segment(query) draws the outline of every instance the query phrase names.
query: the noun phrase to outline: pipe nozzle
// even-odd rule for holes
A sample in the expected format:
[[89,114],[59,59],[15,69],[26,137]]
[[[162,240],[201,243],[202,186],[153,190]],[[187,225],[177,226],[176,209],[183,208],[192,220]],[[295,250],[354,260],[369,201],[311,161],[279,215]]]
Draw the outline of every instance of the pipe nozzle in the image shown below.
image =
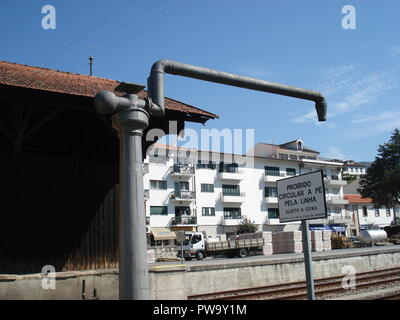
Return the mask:
[[315,102],[315,107],[317,112],[318,118],[318,120],[322,122],[327,120],[326,116],[327,114],[327,103],[325,98],[322,98],[322,99]]

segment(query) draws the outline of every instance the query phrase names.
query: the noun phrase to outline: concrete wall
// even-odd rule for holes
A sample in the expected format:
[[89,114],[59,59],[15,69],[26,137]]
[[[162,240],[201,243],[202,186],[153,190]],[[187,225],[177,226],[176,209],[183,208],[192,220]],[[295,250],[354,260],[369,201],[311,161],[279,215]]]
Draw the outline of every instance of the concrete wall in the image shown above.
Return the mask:
[[[303,259],[303,255],[284,254],[250,259],[210,260],[206,263],[186,265],[177,264],[171,265],[150,265],[150,286],[152,299],[175,299],[184,300],[189,295],[218,291],[267,285],[303,280],[305,279]],[[71,272],[57,273],[56,290],[42,290],[42,275],[17,276],[13,275],[0,275],[0,299],[82,299],[82,280],[86,280],[86,297],[91,298],[93,294],[93,288],[97,288],[97,296],[101,299],[118,299],[118,276],[115,270],[105,270],[101,271]],[[348,265],[353,266],[357,272],[363,272],[400,266],[400,247],[381,247],[372,249],[368,248],[360,249],[336,250],[329,252],[313,253],[314,278],[318,278],[338,275],[342,275],[342,267]]]
[[[240,259],[232,259],[237,261],[223,264],[207,265],[191,265],[184,269],[174,269],[154,270],[150,274],[152,285],[151,298],[156,299],[185,299],[189,295],[242,288],[253,287],[305,280],[305,275],[303,259],[303,254],[299,254],[294,257],[294,255],[277,255],[261,261],[240,261]],[[351,265],[359,272],[363,272],[400,266],[400,249],[358,249],[358,256],[347,250],[334,250],[331,254],[323,253],[313,253],[314,278],[318,278],[341,275],[343,266]],[[165,281],[168,285],[162,286]]]

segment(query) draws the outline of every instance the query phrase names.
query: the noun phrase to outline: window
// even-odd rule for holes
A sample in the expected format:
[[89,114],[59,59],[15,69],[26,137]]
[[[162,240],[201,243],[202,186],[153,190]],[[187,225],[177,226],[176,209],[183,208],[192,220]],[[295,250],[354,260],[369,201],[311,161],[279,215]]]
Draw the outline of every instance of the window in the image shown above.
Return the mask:
[[389,217],[391,216],[390,208],[387,208],[386,211],[386,216]]
[[201,184],[201,192],[207,192],[211,193],[214,192],[214,185],[212,184]]
[[228,196],[240,196],[240,190],[239,185],[222,185],[222,191],[223,195]]
[[168,215],[168,207],[166,206],[150,206],[150,214],[153,215]]
[[302,151],[303,149],[303,145],[301,141],[298,141],[297,144],[297,150]]
[[274,176],[280,176],[280,171],[279,167],[271,167],[265,166],[265,175]]
[[241,208],[224,208],[224,218],[227,219],[241,219]]
[[184,206],[186,207],[175,207],[175,215],[176,217],[185,216],[190,216],[191,214],[191,212],[190,207]]
[[286,175],[289,176],[295,176],[296,174],[296,169],[290,168],[286,168]]
[[288,159],[288,155],[287,154],[283,154],[279,153],[279,159],[289,160]]
[[202,210],[202,215],[205,216],[215,216],[215,208],[211,207],[203,207]]
[[189,191],[189,182],[177,182],[179,183],[175,183],[175,190],[176,192],[183,191]]
[[363,217],[367,217],[368,216],[368,212],[367,207],[364,206],[362,209],[363,211]]
[[167,188],[167,181],[163,180],[150,180],[150,188],[154,190],[166,190]]
[[265,197],[277,197],[277,187],[265,187]]
[[289,155],[289,159],[292,160],[297,160],[297,158],[298,160],[297,155]]
[[374,208],[375,213],[375,217],[379,217],[380,215],[379,208]]
[[268,218],[270,219],[274,219],[279,218],[279,209],[277,208],[268,208]]

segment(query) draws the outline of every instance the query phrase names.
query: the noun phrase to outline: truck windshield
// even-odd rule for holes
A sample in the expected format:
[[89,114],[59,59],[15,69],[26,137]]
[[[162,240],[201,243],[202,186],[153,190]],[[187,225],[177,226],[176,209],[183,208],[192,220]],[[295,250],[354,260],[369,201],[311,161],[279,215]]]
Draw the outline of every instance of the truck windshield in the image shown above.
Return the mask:
[[192,235],[193,234],[186,234],[185,237],[185,241],[184,239],[183,245],[188,245],[190,242]]

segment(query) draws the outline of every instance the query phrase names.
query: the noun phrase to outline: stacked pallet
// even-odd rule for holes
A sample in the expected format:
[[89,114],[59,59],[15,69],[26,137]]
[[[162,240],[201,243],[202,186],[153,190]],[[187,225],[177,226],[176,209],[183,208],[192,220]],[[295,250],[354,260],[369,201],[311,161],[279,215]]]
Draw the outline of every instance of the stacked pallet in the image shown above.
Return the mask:
[[323,242],[323,238],[322,231],[320,230],[312,230],[311,233],[311,247],[312,251],[319,252],[323,251],[324,249]]
[[322,235],[323,245],[324,251],[328,251],[332,250],[331,237],[331,231],[325,230],[322,231]]
[[331,231],[325,230],[312,230],[311,233],[311,245],[312,251],[320,252],[323,251],[328,251],[332,249],[331,242]]
[[260,230],[260,232],[244,234],[234,235],[229,237],[229,240],[237,243],[240,244],[245,241],[252,242],[252,240],[259,242],[260,242],[261,238],[263,244],[261,249],[263,249],[257,253],[267,255],[271,255],[273,254],[272,241],[272,232],[261,232]]
[[257,234],[256,232],[256,237],[260,237],[264,240],[263,251],[263,255],[272,255],[273,253],[272,236],[272,232],[258,232]]
[[288,232],[280,232],[272,234],[272,241],[273,253],[301,253],[303,250],[302,239],[302,235],[301,231],[292,231]]
[[333,233],[331,240],[333,250],[334,249],[344,249],[352,247],[352,244],[350,240],[345,236],[334,234]]

